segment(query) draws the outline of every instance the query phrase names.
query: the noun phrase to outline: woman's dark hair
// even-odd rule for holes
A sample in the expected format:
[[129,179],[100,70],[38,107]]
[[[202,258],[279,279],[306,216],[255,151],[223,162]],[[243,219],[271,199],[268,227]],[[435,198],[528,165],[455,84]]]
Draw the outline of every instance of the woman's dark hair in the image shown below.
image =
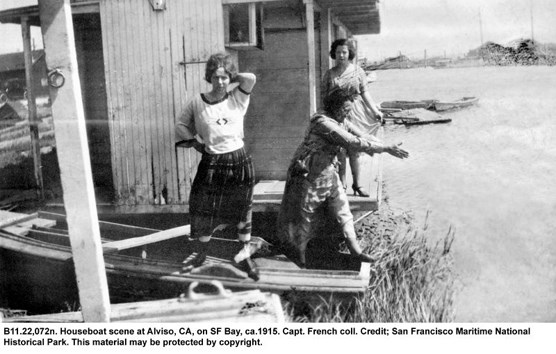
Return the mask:
[[232,56],[222,53],[218,53],[210,56],[206,64],[205,75],[205,80],[210,83],[212,76],[217,69],[222,67],[230,77],[230,81],[234,79],[237,73],[237,70],[232,60]]
[[346,101],[350,101],[353,102],[354,98],[353,96],[346,93],[341,90],[336,90],[327,95],[323,100],[323,107],[326,113],[330,114],[334,119],[337,112],[342,109]]
[[330,57],[335,60],[336,58],[336,50],[338,46],[346,46],[348,47],[349,55],[349,60],[353,60],[355,58],[356,54],[356,49],[352,40],[344,39],[337,39],[332,43],[330,53]]

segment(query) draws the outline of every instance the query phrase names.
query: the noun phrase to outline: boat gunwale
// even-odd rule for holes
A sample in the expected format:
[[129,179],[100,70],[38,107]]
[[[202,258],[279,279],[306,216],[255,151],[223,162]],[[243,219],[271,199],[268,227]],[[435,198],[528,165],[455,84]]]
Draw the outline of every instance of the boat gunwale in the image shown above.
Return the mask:
[[[190,283],[196,281],[207,284],[214,280],[220,280],[224,286],[239,289],[251,289],[255,286],[259,289],[278,291],[297,291],[347,293],[361,293],[366,290],[369,277],[361,276],[360,272],[352,271],[316,270],[298,269],[294,270],[271,268],[259,268],[260,275],[273,275],[291,278],[301,278],[308,276],[317,281],[341,279],[360,283],[352,286],[344,284],[338,286],[328,285],[317,285],[281,284],[273,282],[255,281],[249,278],[244,279],[213,275],[186,273],[181,273],[184,264],[162,260],[143,259],[138,257],[105,252],[104,255],[106,272],[113,275],[156,280],[167,280],[173,283]],[[34,239],[27,236],[12,234],[0,229],[0,247],[29,256],[48,259],[65,263],[72,260],[71,247]],[[2,240],[10,240],[12,244],[7,244]],[[51,252],[56,252],[50,257]],[[17,244],[23,245],[17,248]],[[330,274],[332,272],[339,274]]]

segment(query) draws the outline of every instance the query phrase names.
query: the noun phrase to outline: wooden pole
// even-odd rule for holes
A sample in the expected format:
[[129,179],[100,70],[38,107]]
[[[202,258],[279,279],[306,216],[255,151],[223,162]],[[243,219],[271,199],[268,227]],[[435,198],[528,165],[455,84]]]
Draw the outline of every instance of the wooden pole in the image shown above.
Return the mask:
[[33,62],[31,45],[30,26],[28,17],[21,17],[21,24],[24,54],[28,110],[28,118],[30,130],[31,142],[31,149],[33,158],[35,179],[38,199],[43,200],[44,198],[44,188],[42,172],[41,155],[40,150],[39,127],[38,129],[39,121],[37,115],[37,111],[33,75]]
[[[324,76],[325,72],[333,66],[333,62],[329,55],[330,48],[331,44],[331,27],[332,29],[331,8],[321,10],[320,40],[321,44],[320,53],[321,51],[321,71],[319,80],[317,80],[316,84],[320,84],[320,79]],[[320,106],[322,102],[323,97],[319,96],[319,104],[316,106]],[[320,85],[319,86],[319,93],[320,91]]]
[[314,21],[314,7],[313,0],[304,0],[306,7],[306,17],[308,53],[308,67],[309,89],[309,115],[315,114],[316,110],[316,79],[315,75],[316,69],[315,44]]
[[534,31],[533,14],[533,1],[531,0],[530,3],[530,7],[531,29],[531,39],[533,43],[534,41]]
[[479,17],[480,33],[480,42],[481,46],[482,46],[484,42],[483,39],[483,32],[482,21],[480,7],[479,10]]
[[46,63],[49,70],[58,69],[65,76],[65,84],[58,88],[51,87],[52,112],[55,131],[58,159],[60,167],[63,193],[79,295],[84,321],[89,322],[108,322],[110,318],[110,306],[106,274],[100,235],[87,140],[85,120],[77,63],[70,0],[39,0],[39,10],[44,42]]

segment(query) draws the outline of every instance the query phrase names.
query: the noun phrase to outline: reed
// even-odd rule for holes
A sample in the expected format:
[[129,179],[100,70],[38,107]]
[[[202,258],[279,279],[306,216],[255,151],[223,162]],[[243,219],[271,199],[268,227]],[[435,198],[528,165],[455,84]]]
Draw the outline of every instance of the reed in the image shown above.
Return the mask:
[[[0,143],[0,153],[17,152],[21,152],[30,151],[32,147],[31,142],[31,136],[24,136],[19,138]],[[43,133],[39,133],[39,141],[40,147],[55,146],[55,138],[54,131],[48,131]]]
[[290,303],[286,305],[288,316],[291,320],[301,322],[452,322],[454,318],[454,276],[452,270],[452,257],[450,251],[455,234],[451,226],[447,233],[439,242],[432,244],[426,236],[426,223],[422,230],[417,231],[409,229],[404,233],[399,233],[389,237],[374,235],[366,241],[370,243],[366,248],[375,261],[372,265],[369,287],[363,296],[349,303],[333,297],[326,299],[322,298],[308,311],[304,311],[300,316],[299,303]]
[[[22,123],[6,128],[0,130],[0,142],[4,142],[17,139],[23,137],[30,136],[29,122],[22,122]],[[53,124],[51,120],[47,120],[39,122],[38,127],[39,133],[53,132]]]

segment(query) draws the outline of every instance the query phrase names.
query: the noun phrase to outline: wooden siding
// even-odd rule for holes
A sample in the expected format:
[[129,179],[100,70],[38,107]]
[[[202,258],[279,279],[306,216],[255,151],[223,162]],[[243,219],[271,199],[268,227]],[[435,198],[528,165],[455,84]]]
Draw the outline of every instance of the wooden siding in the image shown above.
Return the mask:
[[168,1],[166,11],[153,11],[149,1],[123,0],[102,0],[100,9],[107,90],[108,112],[111,129],[112,161],[116,198],[119,205],[176,204],[187,202],[189,188],[195,173],[199,156],[194,150],[174,149],[174,124],[188,99],[208,88],[208,84],[203,80],[205,62],[210,54],[224,50],[221,0]]
[[307,55],[306,34],[305,30],[290,30],[286,32],[265,33],[265,51],[241,52],[239,56],[240,67],[245,70],[254,72],[258,78],[256,87],[252,95],[250,106],[246,116],[245,127],[245,140],[249,151],[253,157],[258,179],[284,179],[289,161],[296,147],[302,139],[308,118],[308,106],[309,94],[307,82]]
[[[308,49],[306,24],[301,20],[303,8],[274,8],[265,10],[265,36],[264,51],[244,51],[239,53],[239,69],[253,72],[258,76],[257,84],[253,92],[249,109],[246,116],[245,129],[245,139],[248,150],[252,154],[258,179],[285,179],[288,166],[295,150],[301,141],[309,120]],[[320,36],[317,28],[316,37],[316,71],[317,83],[320,81]],[[317,84],[317,95],[320,86]]]

